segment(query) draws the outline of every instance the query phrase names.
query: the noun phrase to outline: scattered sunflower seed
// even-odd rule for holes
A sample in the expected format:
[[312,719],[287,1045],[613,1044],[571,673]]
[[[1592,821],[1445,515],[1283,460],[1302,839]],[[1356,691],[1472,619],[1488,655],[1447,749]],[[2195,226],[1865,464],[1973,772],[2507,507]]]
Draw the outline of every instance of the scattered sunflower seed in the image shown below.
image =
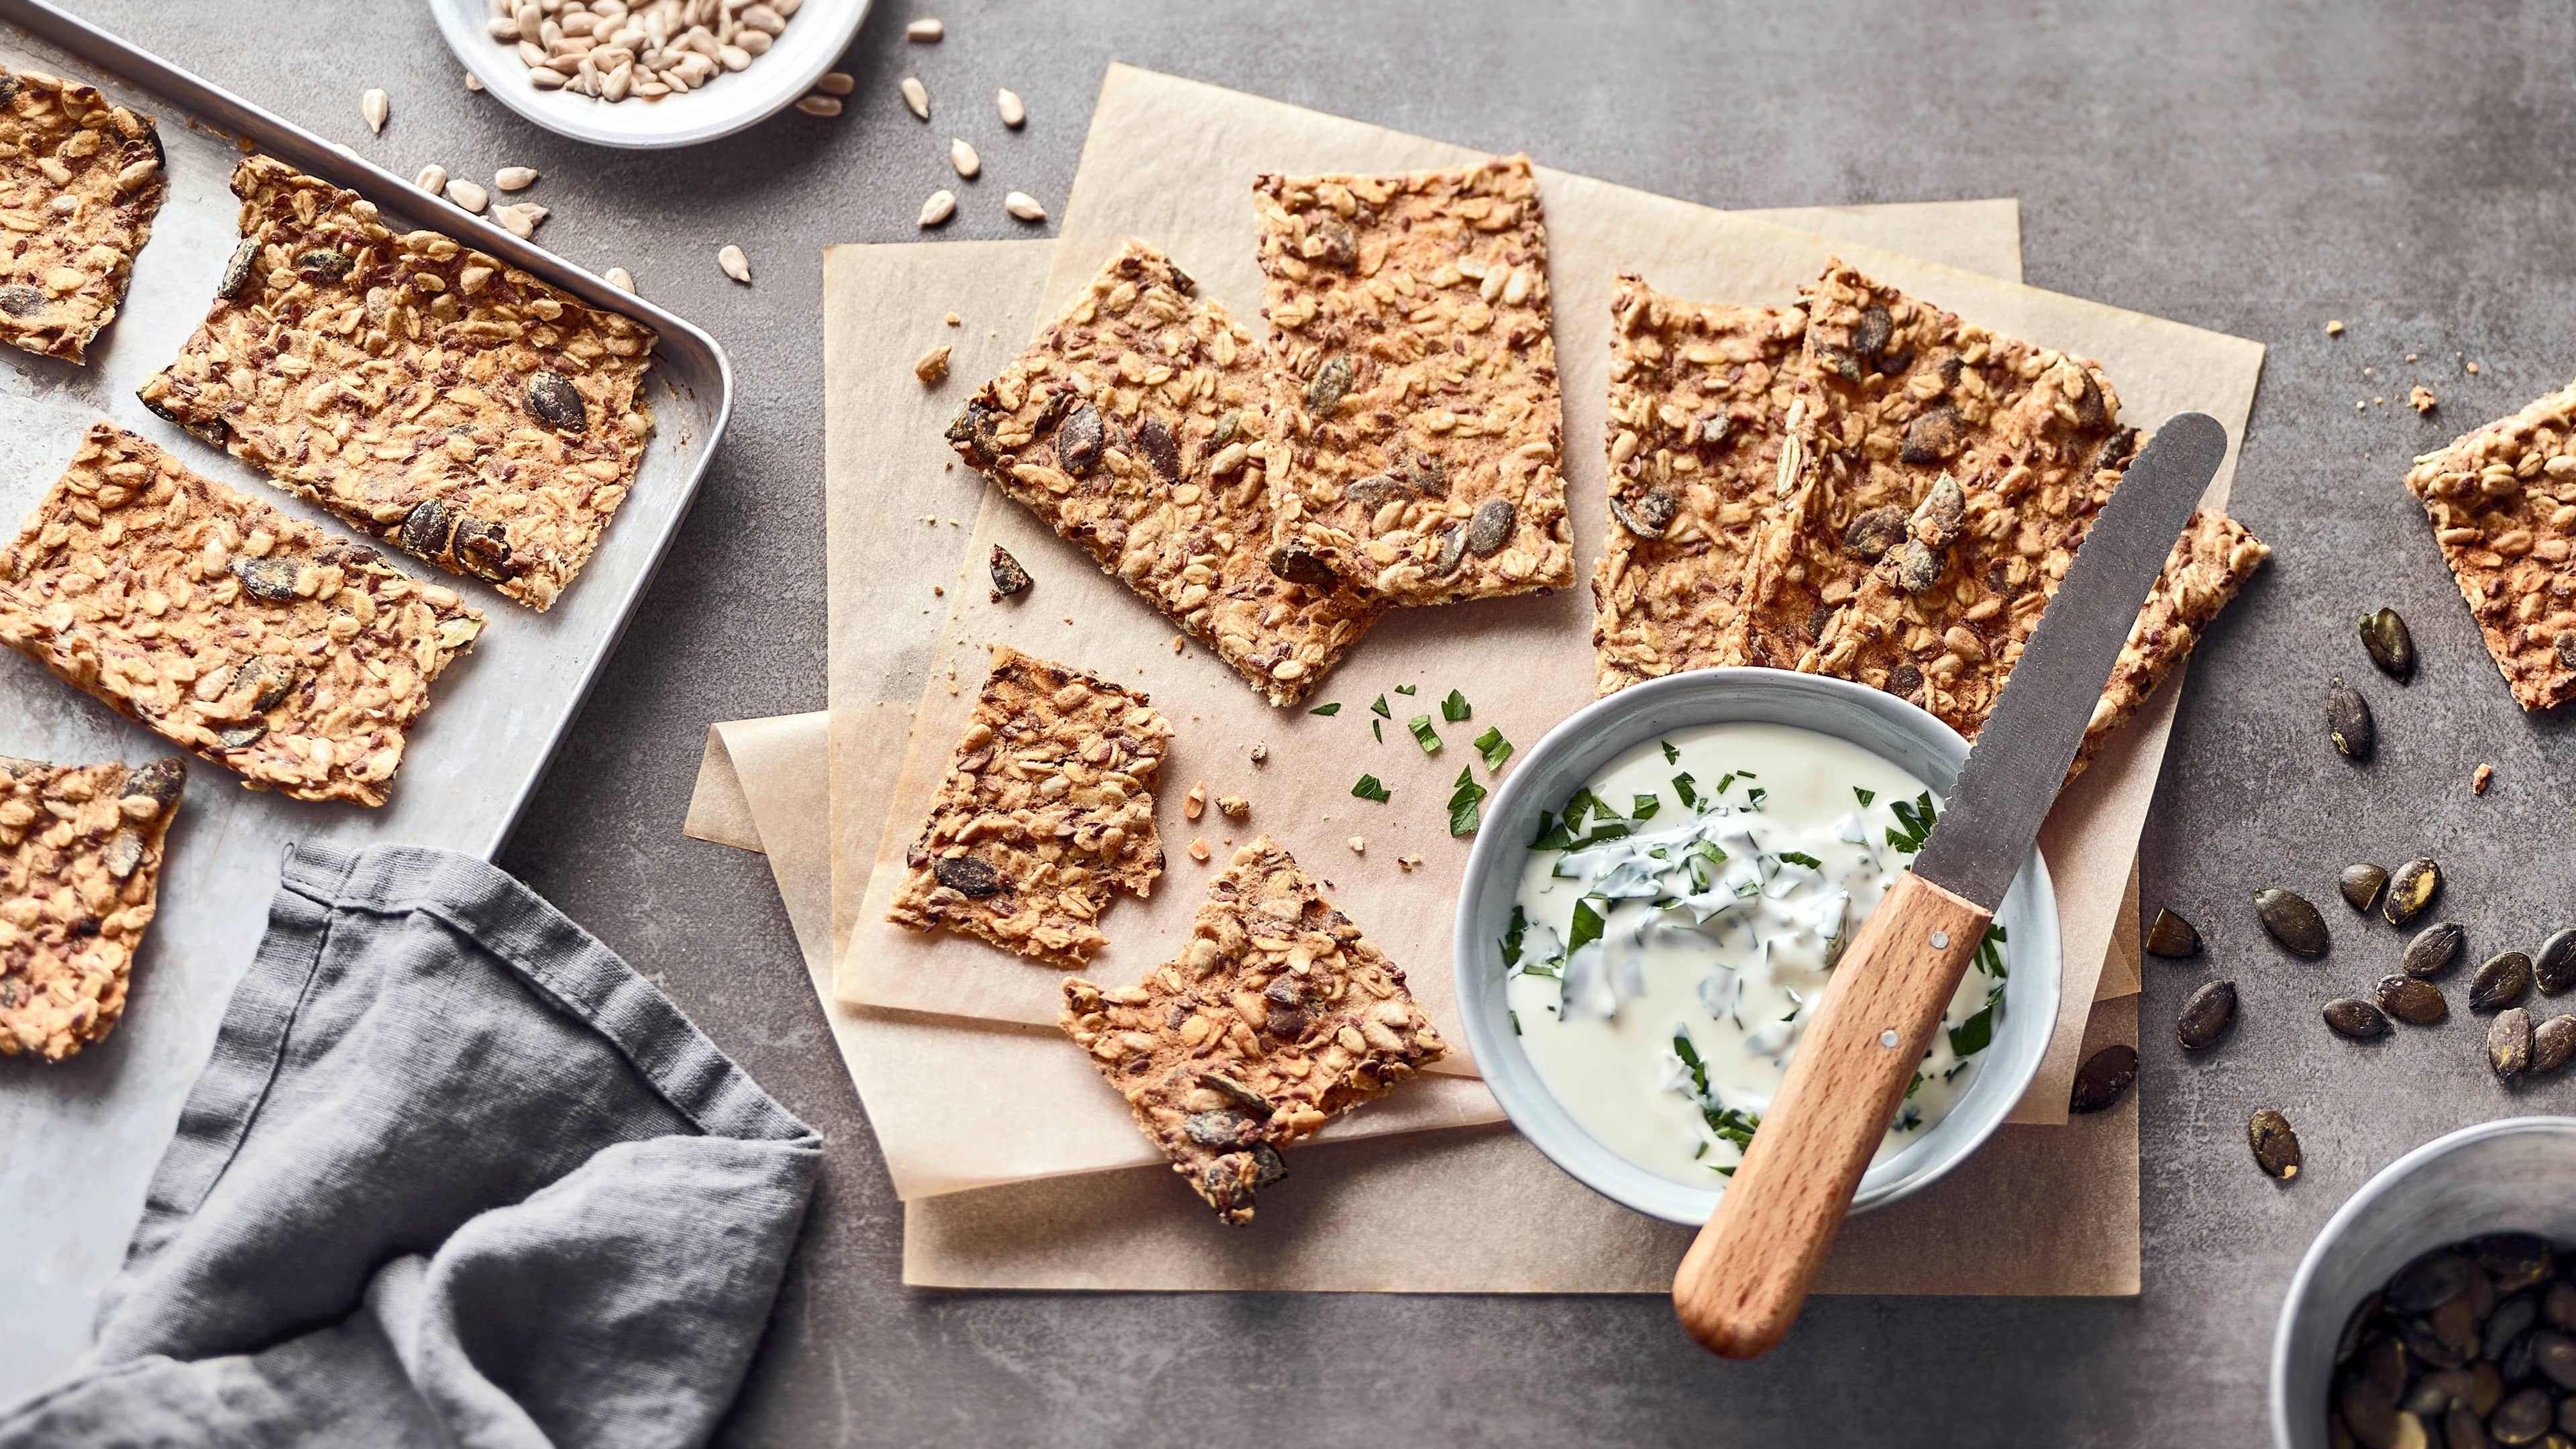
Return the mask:
[[908,22],[905,33],[907,40],[916,43],[937,43],[944,38],[944,25],[938,18],[925,17]]
[[471,92],[482,92],[485,88],[479,76],[469,70],[465,74],[463,78],[464,88]]
[[997,94],[997,107],[1001,121],[1008,127],[1017,128],[1023,125],[1026,119],[1025,107],[1020,95],[1007,88],[1001,88]]
[[2079,1114],[2098,1112],[2115,1105],[2134,1083],[2139,1065],[2136,1050],[2124,1044],[2113,1044],[2095,1053],[2081,1065],[2073,1083],[2069,1111]]
[[2203,949],[2200,935],[2187,920],[2168,908],[2160,908],[2147,934],[2145,948],[2150,954],[2169,959],[2181,959],[2196,955]]
[[506,230],[523,239],[530,239],[536,226],[550,215],[549,208],[533,203],[519,203],[498,208],[493,211],[494,219],[500,222]]
[[2370,1040],[2385,1034],[2391,1029],[2386,1015],[2373,1003],[2357,998],[2339,998],[2326,1004],[2322,1012],[2324,1021],[2338,1035],[2355,1040]]
[[2299,1142],[2286,1116],[2274,1109],[2266,1108],[2254,1112],[2249,1121],[2249,1143],[2258,1166],[2275,1180],[2286,1181],[2296,1177],[2302,1164]]
[[943,344],[929,350],[916,360],[912,369],[917,379],[925,385],[935,385],[948,374],[951,345]]
[[2559,1015],[2534,1028],[2530,1070],[2535,1074],[2544,1075],[2560,1070],[2576,1053],[2576,1015]]
[[1016,596],[1031,587],[1031,578],[1012,554],[998,544],[991,551],[988,565],[992,581],[992,600],[997,601],[1004,596]]
[[2326,699],[2326,717],[2331,738],[2340,753],[2353,760],[2368,760],[2375,750],[2375,726],[2367,702],[2361,695],[2338,678],[2332,684]]
[[2531,1066],[2534,1053],[2534,1032],[2528,1011],[2518,1006],[2500,1013],[2491,1024],[2487,1038],[2487,1049],[2491,1070],[2499,1080],[2510,1080],[2523,1074]]
[[980,172],[980,157],[973,146],[961,138],[951,138],[950,157],[953,167],[961,177],[972,178]]
[[2339,891],[2354,910],[2367,914],[2375,904],[2388,878],[2388,872],[2382,867],[2366,863],[2347,866],[2339,876]]
[[2279,945],[2297,955],[2312,958],[2325,956],[2330,942],[2324,922],[2312,903],[2293,892],[2276,887],[2257,892],[2254,901],[2259,919],[2266,930]]
[[2228,981],[2214,981],[2205,984],[2189,998],[2177,1018],[2176,1035],[2179,1044],[2189,1051],[2205,1050],[2219,1041],[2232,1023],[2236,1010],[2237,996],[2234,984]]
[[2408,942],[2402,957],[2402,968],[2408,975],[2420,978],[2432,978],[2445,972],[2458,956],[2465,939],[2465,929],[2460,923],[2445,921],[2428,926]]
[[848,73],[835,71],[826,73],[817,80],[816,89],[822,93],[837,97],[846,97],[853,93],[856,79]]
[[2382,916],[2392,925],[2405,926],[2438,895],[2443,882],[2438,863],[2429,858],[2416,858],[2400,866],[2393,874],[2382,906]]
[[724,274],[739,283],[749,284],[752,279],[750,267],[746,256],[738,245],[728,244],[719,249],[717,259]]
[[2534,958],[2534,982],[2543,995],[2557,995],[2576,985],[2576,929],[2562,929],[2544,940]]
[[1350,849],[1356,854],[1365,854],[1365,841],[1363,837],[1355,835],[1348,838],[1347,843]]
[[808,115],[827,118],[842,115],[843,103],[836,97],[815,92],[800,98],[794,108]]
[[448,180],[445,184],[445,194],[448,200],[470,213],[482,213],[488,203],[488,192],[479,184],[460,178]]
[[1045,221],[1047,214],[1043,206],[1025,192],[1011,191],[1006,195],[1005,206],[1010,215],[1020,220],[1034,222]]
[[2402,684],[2410,681],[2416,665],[2416,653],[2409,629],[2402,617],[2392,608],[2383,608],[2362,617],[2358,625],[2361,640],[2371,660],[2381,671]]
[[955,195],[950,190],[942,189],[931,194],[922,205],[917,224],[921,227],[926,228],[943,223],[954,214],[956,203]]
[[2392,1017],[2413,1025],[2431,1025],[2447,1017],[2447,1002],[2439,988],[2427,981],[2404,974],[2381,978],[2375,989],[2376,1002]]
[[500,167],[495,176],[495,186],[503,192],[514,192],[525,189],[537,181],[541,174],[534,169],[522,166]]
[[631,274],[621,266],[611,266],[603,275],[603,280],[623,291],[630,293],[635,292],[635,285]]
[[383,89],[367,89],[361,97],[362,114],[373,133],[381,133],[389,118],[389,98]]
[[2494,956],[2481,965],[2471,979],[2468,1002],[2472,1011],[2482,1011],[2507,1006],[2521,998],[2529,988],[2533,976],[2530,957],[2519,951],[2507,951]]
[[900,90],[907,106],[918,119],[925,122],[930,119],[930,106],[926,88],[917,77],[905,76],[900,83]]
[[416,186],[434,196],[439,195],[447,185],[449,175],[442,166],[433,163],[423,167],[416,177]]

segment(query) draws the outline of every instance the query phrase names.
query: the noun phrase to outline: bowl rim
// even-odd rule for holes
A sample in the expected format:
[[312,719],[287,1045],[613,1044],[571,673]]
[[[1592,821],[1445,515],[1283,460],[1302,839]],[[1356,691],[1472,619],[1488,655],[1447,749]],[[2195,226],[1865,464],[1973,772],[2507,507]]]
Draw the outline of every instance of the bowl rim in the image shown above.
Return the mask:
[[2381,1168],[2335,1210],[2313,1237],[2290,1281],[2276,1316],[2269,1366],[2268,1419],[2274,1445],[2289,1449],[2293,1442],[2288,1399],[2292,1329],[2295,1311],[2335,1246],[2355,1221],[2401,1181],[2467,1146],[2491,1137],[2537,1132],[2576,1136],[2576,1116],[2539,1114],[2491,1120],[2459,1128],[2419,1145]]
[[[1955,770],[1969,751],[1965,740],[1935,716],[1884,691],[1826,676],[1755,667],[1723,667],[1688,671],[1638,683],[1594,701],[1560,721],[1526,752],[1489,804],[1459,888],[1453,923],[1452,964],[1465,1038],[1487,1087],[1521,1135],[1570,1176],[1602,1196],[1642,1214],[1692,1226],[1705,1221],[1723,1189],[1693,1189],[1628,1161],[1575,1124],[1568,1132],[1542,1114],[1567,1115],[1514,1042],[1478,1011],[1491,944],[1477,917],[1481,883],[1499,869],[1517,871],[1529,848],[1493,826],[1517,814],[1537,787],[1541,762],[1622,728],[1676,696],[1701,703],[1735,683],[1812,694],[1834,715],[1863,714],[1916,739]],[[2049,1022],[2026,1064],[2012,1074],[1999,1106],[1990,1094],[1977,1115],[1954,1113],[1906,1149],[1871,1168],[1850,1210],[1862,1213],[1920,1191],[1974,1154],[2025,1095],[2046,1055],[2063,988],[2062,946],[2050,872],[2035,843],[2005,903],[2017,913],[2015,951],[2014,980],[2031,975],[2029,1009]],[[1721,715],[1689,722],[1694,725],[1734,722]],[[1962,1124],[1948,1139],[1938,1135],[1952,1121]],[[1650,736],[1620,742],[1621,754]],[[1937,1141],[1940,1151],[1920,1154],[1919,1148]]]
[[[692,97],[674,98],[691,104],[695,122],[660,131],[643,130],[588,118],[606,105],[578,95],[570,99],[592,109],[584,111],[557,99],[568,92],[540,92],[525,83],[525,69],[508,49],[485,32],[479,0],[428,0],[439,31],[458,61],[481,82],[485,91],[521,117],[548,130],[588,144],[627,150],[669,149],[701,144],[738,133],[777,115],[808,94],[851,45],[871,9],[872,0],[806,0],[798,16],[818,22],[809,33],[821,32],[821,39],[809,42],[801,35],[793,42],[803,57],[796,65],[765,73],[758,65],[729,77],[738,83],[758,74],[761,84],[724,87],[700,109]],[[831,6],[847,6],[841,19],[829,16]]]

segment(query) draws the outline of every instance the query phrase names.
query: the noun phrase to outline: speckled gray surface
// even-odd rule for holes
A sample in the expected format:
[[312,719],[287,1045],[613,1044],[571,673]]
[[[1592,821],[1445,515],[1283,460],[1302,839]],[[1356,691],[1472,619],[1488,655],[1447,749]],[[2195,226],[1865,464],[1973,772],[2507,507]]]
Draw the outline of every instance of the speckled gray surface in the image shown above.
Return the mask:
[[[2576,919],[2569,731],[2515,712],[2398,481],[2406,458],[2576,373],[2575,13],[2558,4],[2308,5],[1707,7],[1678,4],[1131,6],[1104,0],[957,7],[940,48],[904,45],[905,3],[882,4],[847,62],[859,89],[840,121],[791,117],[684,155],[597,153],[557,139],[464,92],[422,6],[399,0],[71,0],[77,10],[406,174],[429,160],[470,175],[510,162],[544,170],[545,244],[585,266],[617,264],[731,348],[742,388],[733,431],[677,548],[502,861],[619,949],[833,1144],[823,1193],[728,1441],[743,1444],[1418,1442],[2257,1443],[2271,1316],[2308,1236],[2372,1170],[2458,1124],[2576,1103],[2576,1078],[2513,1093],[2491,1084],[2457,985],[2451,1023],[2360,1048],[2327,1037],[2315,1007],[2390,970],[2398,936],[2358,924],[2332,896],[2339,866],[2430,851],[2451,867],[2446,903],[2482,956]],[[2200,962],[2147,964],[2144,1143],[2145,1293],[2137,1301],[1817,1300],[1784,1350],[1750,1367],[1700,1356],[1657,1300],[1218,1296],[980,1296],[900,1287],[900,1218],[759,860],[677,835],[706,723],[822,706],[819,247],[912,237],[921,196],[944,184],[951,115],[986,161],[947,236],[1026,235],[999,210],[1006,187],[1061,201],[1103,67],[1122,59],[1721,206],[2019,195],[2030,282],[2262,340],[2272,348],[2236,488],[2236,509],[2279,553],[2203,646],[2146,841],[2146,898],[2190,913],[2212,943]],[[2320,901],[2337,936],[2323,963],[2294,962],[2261,938],[2248,897],[2278,882]],[[2234,977],[2244,1002],[2234,1039],[2186,1063],[2161,1025],[2207,976]],[[2354,768],[2324,743],[2320,694],[2334,674],[2360,682],[2379,712],[2380,759]],[[2407,613],[2427,662],[2408,689],[2372,676],[2351,625],[2382,602]],[[2306,1140],[2308,1171],[2277,1189],[2247,1160],[2242,1121],[2259,1104],[2287,1109]],[[915,69],[943,102],[936,130],[904,115],[894,81]],[[369,138],[356,99],[367,84],[392,92],[393,123]],[[988,100],[1005,83],[1028,98],[1027,131],[1004,132]],[[759,283],[737,288],[712,261],[725,240],[750,252]],[[2418,380],[2443,399],[2429,422],[2401,406]],[[2481,760],[2498,772],[2483,799],[2467,783]]]

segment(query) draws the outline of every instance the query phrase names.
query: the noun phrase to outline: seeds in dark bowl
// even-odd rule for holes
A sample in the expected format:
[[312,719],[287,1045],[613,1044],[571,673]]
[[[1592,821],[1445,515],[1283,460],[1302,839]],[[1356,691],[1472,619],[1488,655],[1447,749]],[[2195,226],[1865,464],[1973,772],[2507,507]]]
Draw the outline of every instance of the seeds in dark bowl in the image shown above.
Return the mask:
[[2176,1037],[2181,1046],[2189,1050],[2205,1050],[2221,1039],[2233,1021],[2237,1000],[2234,984],[2228,981],[2213,981],[2199,988],[2188,1000],[2177,1018]]
[[2546,995],[2560,994],[2576,984],[2576,929],[2561,929],[2544,940],[2534,958],[2534,980],[2539,990]]
[[2136,1080],[2138,1057],[2135,1049],[2124,1044],[2114,1044],[2097,1052],[2082,1064],[2073,1083],[2070,1108],[2073,1113],[2084,1114],[2102,1111],[2116,1104]]
[[2266,930],[2278,944],[2297,955],[2313,958],[2325,955],[2329,945],[2328,934],[2321,916],[2311,902],[2293,892],[2275,887],[2257,892],[2254,899],[2259,919]]
[[2415,668],[2416,656],[2411,634],[2404,620],[2394,609],[2384,607],[2359,619],[2359,633],[2365,649],[2375,666],[2390,677],[2402,683],[2408,683]]
[[2554,1420],[2553,1400],[2547,1390],[2539,1387],[2527,1387],[2507,1396],[2488,1417],[2487,1431],[2496,1443],[2516,1446],[2534,1443],[2548,1431]]
[[2266,1108],[2254,1112],[2249,1120],[2249,1141],[2255,1159],[2262,1170],[2277,1180],[2286,1181],[2297,1176],[2302,1164],[2299,1142],[2285,1115],[2274,1109]]
[[2168,959],[2181,959],[2196,955],[2202,950],[2201,936],[2185,918],[2170,909],[2160,908],[2147,934],[2145,948],[2151,954]]
[[2367,702],[2360,693],[2336,679],[2326,695],[2326,718],[2330,736],[2338,752],[2359,762],[2370,759],[2375,751],[2375,724]]
[[[2505,1294],[2546,1281],[2558,1268],[2553,1248],[2546,1239],[2527,1233],[2506,1232],[2486,1235],[2468,1245],[2473,1257],[2489,1275],[2498,1291]],[[2496,1311],[2499,1317],[2504,1313],[2501,1303]],[[2527,1318],[2522,1326],[2530,1326]]]
[[2409,975],[2424,978],[2434,977],[2448,970],[2459,954],[2465,938],[2464,928],[2458,922],[2440,922],[2426,928],[2410,940],[2402,956],[2402,969]]
[[2519,951],[2508,951],[2494,956],[2482,964],[2470,979],[2469,1004],[2472,1011],[2485,1011],[2510,1005],[2525,993],[2531,981],[2532,969],[2530,958]]
[[2386,1034],[2391,1028],[2386,1015],[2373,1003],[2357,998],[2340,998],[2326,1003],[2322,1015],[2327,1025],[2337,1034],[2352,1040],[2370,1040]]
[[2534,1030],[2531,1072],[2536,1075],[2545,1075],[2559,1071],[2576,1053],[2576,1016],[2560,1015],[2539,1024]]
[[2399,867],[2392,875],[2382,907],[2382,915],[2391,925],[2405,926],[2428,905],[2441,891],[2442,877],[2438,864],[2430,858],[2416,858]]
[[2491,1024],[2487,1037],[2487,1051],[2492,1073],[2501,1080],[2510,1080],[2523,1074],[2531,1064],[2534,1046],[2534,1034],[2528,1010],[2514,1006],[2499,1013]]
[[2388,872],[2382,867],[2366,863],[2347,866],[2339,876],[2339,891],[2353,909],[2367,914],[2375,904],[2388,879]]
[[2390,1016],[2413,1025],[2429,1025],[2443,1020],[2447,1014],[2447,1002],[2439,988],[2427,981],[2404,975],[2392,975],[2382,979],[2375,988],[2376,1001]]

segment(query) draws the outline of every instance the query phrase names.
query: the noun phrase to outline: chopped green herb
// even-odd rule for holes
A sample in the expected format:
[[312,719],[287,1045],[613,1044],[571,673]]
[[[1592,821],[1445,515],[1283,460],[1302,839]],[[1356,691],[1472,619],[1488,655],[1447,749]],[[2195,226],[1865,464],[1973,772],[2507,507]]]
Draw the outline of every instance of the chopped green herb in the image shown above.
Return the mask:
[[1474,744],[1489,772],[1498,772],[1514,751],[1514,746],[1504,738],[1498,728],[1490,727],[1475,740]]
[[1308,711],[1311,715],[1330,717],[1336,715],[1342,707],[1341,702],[1332,702],[1314,708]]
[[1590,834],[1577,844],[1583,848],[1628,836],[1632,831],[1632,826],[1626,821],[1613,818],[1595,824]]
[[1639,821],[1651,819],[1660,811],[1661,797],[1655,794],[1639,794],[1634,796],[1630,818]]
[[1991,1043],[1996,1005],[2000,998],[2000,986],[1981,1009],[1956,1028],[1949,1029],[1948,1036],[1954,1055],[1964,1059],[1986,1048]]
[[1672,784],[1677,796],[1687,808],[1697,809],[1699,802],[1699,798],[1696,793],[1696,783],[1694,777],[1686,771],[1672,776]]
[[1502,956],[1507,969],[1518,965],[1523,951],[1523,943],[1527,922],[1522,907],[1515,904],[1500,944]]
[[1383,744],[1382,721],[1372,719],[1371,724],[1374,741]]
[[1679,750],[1667,740],[1659,740],[1659,745],[1668,764],[1678,763]]
[[1673,1051],[1689,1071],[1696,1093],[1703,1098],[1708,1094],[1708,1087],[1706,1067],[1685,1027],[1676,1025],[1672,1039]]
[[[1749,1147],[1751,1141],[1760,1124],[1760,1116],[1731,1108],[1703,1108],[1703,1117],[1713,1132],[1722,1139],[1731,1142],[1741,1150]],[[1732,1176],[1732,1169],[1719,1169]]]
[[1371,703],[1371,712],[1383,718],[1392,718],[1391,711],[1386,696],[1382,694]]
[[1980,968],[1987,974],[2000,980],[2007,976],[2000,948],[2006,937],[2003,927],[1990,925],[1980,942],[1977,951],[1977,961]]
[[1441,711],[1444,721],[1454,723],[1464,721],[1470,717],[1472,711],[1468,702],[1459,690],[1454,689],[1441,701]]
[[1514,1033],[1518,1037],[1522,1032],[1516,1011],[1507,1011],[1507,1015]]
[[1747,791],[1747,810],[1758,811],[1763,809],[1767,796],[1767,789],[1757,787]]
[[1783,861],[1814,869],[1820,868],[1822,863],[1818,858],[1808,853],[1797,851],[1783,851],[1776,857]]
[[1417,692],[1417,687],[1412,685],[1401,685],[1395,687],[1394,693],[1413,697]]
[[1374,774],[1363,774],[1354,786],[1351,792],[1354,797],[1385,803],[1390,799],[1391,792]]
[[1920,851],[1937,821],[1937,814],[1929,794],[1925,792],[1911,802],[1901,800],[1892,802],[1891,808],[1903,827],[1902,831],[1892,827],[1885,833],[1890,846],[1904,853],[1915,853]]
[[1759,778],[1756,773],[1748,770],[1742,770],[1737,772],[1740,777],[1746,779],[1755,779]]
[[1731,772],[1724,775],[1713,793],[1717,795],[1723,795],[1734,783],[1739,776]]
[[1587,813],[1599,818],[1614,818],[1615,814],[1586,788],[1578,787],[1565,806],[1564,817],[1568,829],[1579,828]]
[[1429,754],[1436,753],[1443,748],[1443,742],[1433,729],[1431,718],[1428,714],[1413,716],[1408,722],[1407,727],[1424,753]]
[[1480,803],[1488,795],[1486,789],[1473,781],[1469,768],[1463,766],[1448,803],[1450,814],[1450,831],[1453,837],[1474,834],[1479,827]]
[[1711,888],[1717,879],[1719,868],[1725,864],[1729,856],[1712,841],[1701,840],[1693,844],[1686,859],[1692,877],[1694,890],[1705,891]]
[[1860,805],[1865,807],[1873,803],[1875,798],[1875,792],[1865,788],[1854,786],[1853,791]]
[[1587,896],[1578,900],[1573,912],[1565,954],[1568,959],[1579,949],[1600,939],[1603,933],[1604,919],[1592,904],[1596,900],[1607,900],[1603,897]]
[[1906,1099],[1913,1098],[1925,1079],[1919,1071],[1914,1074],[1905,1094]]
[[1569,828],[1551,813],[1543,810],[1538,833],[1529,848],[1533,850],[1566,850],[1572,847],[1573,841]]
[[1531,964],[1523,968],[1521,974],[1551,979],[1561,979],[1561,972],[1556,962]]

